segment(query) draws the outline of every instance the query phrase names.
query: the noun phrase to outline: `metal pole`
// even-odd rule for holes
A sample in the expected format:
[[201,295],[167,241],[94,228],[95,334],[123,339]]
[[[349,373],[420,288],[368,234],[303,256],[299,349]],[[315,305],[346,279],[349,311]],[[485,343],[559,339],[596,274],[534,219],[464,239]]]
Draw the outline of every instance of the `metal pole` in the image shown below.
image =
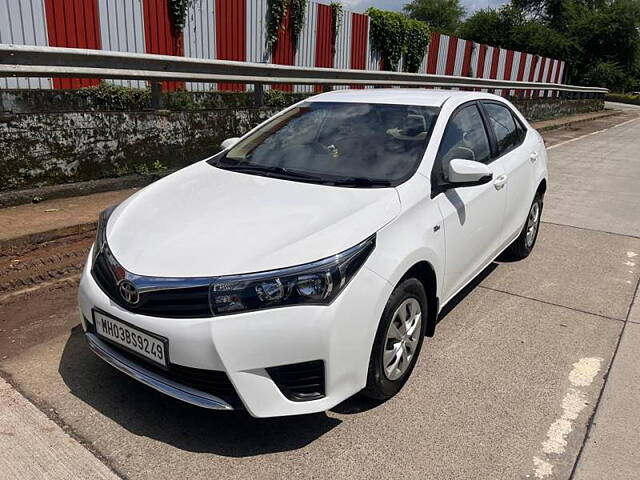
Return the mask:
[[264,89],[263,84],[254,84],[254,106],[259,108],[264,107]]
[[154,81],[151,84],[151,109],[157,110],[162,108],[162,93],[161,86],[160,82]]

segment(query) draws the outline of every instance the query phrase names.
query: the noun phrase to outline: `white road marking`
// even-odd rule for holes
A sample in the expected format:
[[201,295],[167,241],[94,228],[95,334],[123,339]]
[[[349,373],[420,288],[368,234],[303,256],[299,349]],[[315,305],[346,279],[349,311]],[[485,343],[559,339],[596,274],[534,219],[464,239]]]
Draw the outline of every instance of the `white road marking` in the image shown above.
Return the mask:
[[552,474],[553,472],[553,465],[538,457],[533,457],[533,461],[535,469],[534,470],[535,478],[542,479]]
[[593,132],[562,142],[547,147],[547,151],[570,143],[571,143],[593,135],[599,134],[607,131],[613,128],[620,127],[632,122],[636,121],[640,119],[639,117],[612,126],[598,131]]
[[561,418],[557,419],[550,427],[547,433],[547,439],[543,442],[542,447],[543,452],[547,454],[560,454],[564,453],[566,448],[568,435],[572,432],[573,421],[577,419],[579,414],[588,404],[583,394],[579,391],[575,389],[569,389],[562,401],[562,406],[563,412]]
[[569,376],[569,381],[575,386],[580,386],[585,387],[590,385],[593,381],[599,370],[602,359],[598,358],[584,358],[573,365],[574,367]]
[[569,435],[573,429],[573,423],[588,404],[587,398],[581,387],[587,387],[591,385],[601,368],[602,359],[595,357],[586,357],[573,364],[573,368],[568,377],[571,386],[566,392],[561,404],[562,410],[561,416],[550,425],[545,439],[542,443],[542,451],[547,458],[533,457],[534,473],[536,478],[544,478],[552,474],[553,466],[548,455],[560,455],[565,452]]
[[626,261],[625,264],[626,266],[633,267],[635,266],[635,263],[631,261]]
[[633,258],[639,255],[637,253],[632,251],[628,251],[626,254],[628,258]]

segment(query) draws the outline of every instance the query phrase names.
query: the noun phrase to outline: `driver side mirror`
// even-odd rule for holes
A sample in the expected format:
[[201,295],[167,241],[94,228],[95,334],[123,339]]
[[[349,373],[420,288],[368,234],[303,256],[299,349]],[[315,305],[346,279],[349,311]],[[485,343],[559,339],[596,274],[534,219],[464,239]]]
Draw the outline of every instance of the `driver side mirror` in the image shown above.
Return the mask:
[[486,164],[471,160],[458,159],[454,159],[449,162],[448,181],[453,187],[460,186],[472,186],[485,184],[493,179],[493,174],[489,167]]
[[232,137],[226,139],[221,143],[221,147],[226,150],[231,148],[236,144],[237,144],[240,139],[239,137]]

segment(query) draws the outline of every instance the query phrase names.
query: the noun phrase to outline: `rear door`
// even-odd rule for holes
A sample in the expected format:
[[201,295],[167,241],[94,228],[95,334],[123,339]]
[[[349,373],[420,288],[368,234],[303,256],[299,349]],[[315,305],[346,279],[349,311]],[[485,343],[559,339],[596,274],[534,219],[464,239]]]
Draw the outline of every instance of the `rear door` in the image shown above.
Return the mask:
[[[500,163],[492,162],[490,142],[478,102],[471,102],[459,107],[452,115],[445,129],[431,175],[432,196],[439,208],[443,218],[446,250],[446,263],[442,294],[443,303],[448,300],[472,278],[497,254],[503,225],[503,216],[506,203],[506,191],[503,187],[504,172]],[[494,180],[482,185],[461,187],[446,186],[449,162],[454,159],[464,159],[487,163],[492,171]]]
[[525,222],[533,197],[535,185],[534,163],[537,159],[538,152],[536,150],[537,142],[527,137],[527,130],[517,117],[507,105],[496,101],[483,101],[482,103],[487,123],[490,127],[490,135],[494,144],[494,163],[498,164],[503,168],[506,182],[507,199],[504,220],[504,228],[503,237],[505,244],[519,234]]

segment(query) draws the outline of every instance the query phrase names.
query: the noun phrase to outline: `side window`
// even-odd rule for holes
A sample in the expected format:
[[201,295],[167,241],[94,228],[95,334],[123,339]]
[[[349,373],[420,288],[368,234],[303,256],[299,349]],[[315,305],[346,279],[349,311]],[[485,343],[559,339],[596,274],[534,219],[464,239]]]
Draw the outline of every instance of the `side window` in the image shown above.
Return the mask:
[[521,144],[525,139],[527,132],[526,128],[524,126],[521,122],[516,116],[516,115],[512,113],[518,132],[518,140],[519,138],[518,144]]
[[450,119],[445,129],[436,160],[434,170],[438,177],[446,179],[447,175],[449,162],[454,159],[462,159],[486,162],[490,160],[490,147],[483,121],[477,105],[471,105],[456,112]]
[[518,127],[510,110],[505,106],[495,103],[483,103],[484,107],[488,116],[491,127],[495,134],[498,150],[497,155],[499,156],[511,150],[520,144],[523,133]]

